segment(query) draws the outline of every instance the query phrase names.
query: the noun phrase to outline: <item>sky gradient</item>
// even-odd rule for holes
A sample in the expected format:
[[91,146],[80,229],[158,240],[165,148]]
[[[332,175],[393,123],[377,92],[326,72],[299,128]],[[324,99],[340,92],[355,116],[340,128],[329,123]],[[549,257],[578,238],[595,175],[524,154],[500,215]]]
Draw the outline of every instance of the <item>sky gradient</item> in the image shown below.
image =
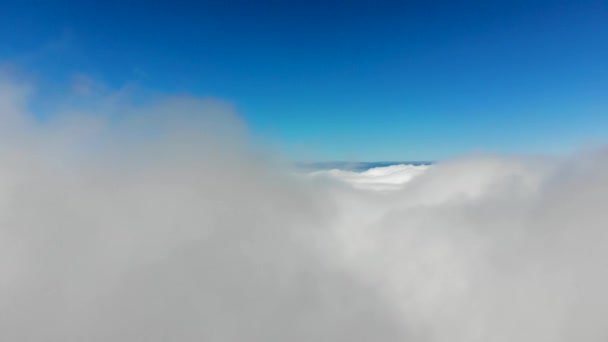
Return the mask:
[[164,2],[154,1],[0,2],[4,15],[0,23],[0,63],[12,63],[34,77],[40,85],[37,100],[43,105],[73,82],[75,75],[84,75],[114,90],[129,84],[162,93],[217,97],[234,103],[256,137],[293,160],[338,160],[361,161],[396,160],[437,160],[477,151],[508,153],[563,153],[582,146],[605,143],[608,130],[608,7],[607,1],[439,1],[435,2],[385,1],[260,1]]

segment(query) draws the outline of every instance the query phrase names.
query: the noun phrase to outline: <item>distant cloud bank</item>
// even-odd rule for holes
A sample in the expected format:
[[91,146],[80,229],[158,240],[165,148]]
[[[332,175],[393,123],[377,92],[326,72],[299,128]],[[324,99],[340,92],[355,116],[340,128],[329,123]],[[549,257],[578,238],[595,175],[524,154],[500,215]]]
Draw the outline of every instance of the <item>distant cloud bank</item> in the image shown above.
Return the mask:
[[335,179],[341,180],[358,188],[365,188],[381,190],[398,189],[404,184],[426,171],[429,165],[396,164],[387,166],[375,167],[360,172],[347,170],[335,169],[325,170],[312,172],[311,175],[316,177],[321,176],[328,176]]

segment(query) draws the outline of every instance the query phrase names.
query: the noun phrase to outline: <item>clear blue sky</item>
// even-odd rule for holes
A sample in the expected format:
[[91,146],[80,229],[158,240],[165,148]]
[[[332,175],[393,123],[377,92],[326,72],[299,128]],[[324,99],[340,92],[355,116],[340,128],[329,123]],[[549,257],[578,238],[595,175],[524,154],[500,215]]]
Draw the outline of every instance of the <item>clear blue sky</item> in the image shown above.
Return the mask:
[[69,81],[75,73],[85,73],[115,88],[132,81],[156,91],[221,97],[235,103],[256,136],[269,140],[291,158],[326,160],[436,160],[476,150],[515,153],[560,153],[583,143],[605,141],[608,136],[608,1],[490,1],[296,1],[142,1],[0,1],[0,60],[11,61],[36,74],[39,79],[57,87]]

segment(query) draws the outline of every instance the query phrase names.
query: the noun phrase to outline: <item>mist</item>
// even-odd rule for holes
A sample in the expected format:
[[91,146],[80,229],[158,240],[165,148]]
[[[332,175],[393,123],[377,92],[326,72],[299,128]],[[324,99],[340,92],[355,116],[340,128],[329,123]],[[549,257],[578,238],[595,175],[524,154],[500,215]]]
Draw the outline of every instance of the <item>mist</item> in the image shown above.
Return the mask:
[[608,153],[602,149],[558,157],[472,155],[423,166],[386,167],[361,173],[342,171],[303,172],[255,146],[244,122],[231,104],[218,99],[157,95],[152,100],[132,101],[128,95],[111,93],[66,96],[47,120],[38,120],[30,108],[34,85],[3,76],[0,80],[0,339],[8,341],[418,341],[432,342],[485,341],[605,341],[608,335],[604,317],[608,316],[607,234],[608,216]]

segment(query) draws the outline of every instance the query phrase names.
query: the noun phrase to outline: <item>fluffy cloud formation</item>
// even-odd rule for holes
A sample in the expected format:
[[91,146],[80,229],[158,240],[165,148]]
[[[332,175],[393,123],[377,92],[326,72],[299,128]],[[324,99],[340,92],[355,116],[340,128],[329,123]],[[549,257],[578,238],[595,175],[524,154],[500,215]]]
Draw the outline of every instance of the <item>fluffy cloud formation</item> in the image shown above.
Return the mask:
[[5,80],[0,85],[0,339],[10,341],[451,341],[604,341],[608,334],[604,319],[608,313],[608,277],[605,272],[608,216],[608,154],[600,152],[559,160],[521,158],[477,157],[444,162],[428,167],[395,166],[356,173],[334,171],[320,178],[296,174],[248,149],[246,128],[228,104],[208,99],[166,98],[138,105],[98,99],[93,110],[67,107],[47,123],[38,123],[27,111],[29,87]]

